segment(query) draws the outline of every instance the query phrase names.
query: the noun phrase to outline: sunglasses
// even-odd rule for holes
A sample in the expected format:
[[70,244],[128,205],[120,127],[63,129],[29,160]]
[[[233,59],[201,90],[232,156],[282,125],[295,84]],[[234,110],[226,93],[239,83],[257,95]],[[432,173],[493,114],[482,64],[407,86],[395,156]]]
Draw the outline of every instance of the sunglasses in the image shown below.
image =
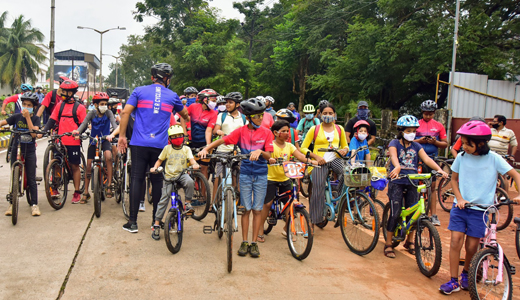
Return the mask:
[[253,119],[258,119],[263,117],[264,115],[264,113],[262,113],[258,114],[250,115],[250,118]]

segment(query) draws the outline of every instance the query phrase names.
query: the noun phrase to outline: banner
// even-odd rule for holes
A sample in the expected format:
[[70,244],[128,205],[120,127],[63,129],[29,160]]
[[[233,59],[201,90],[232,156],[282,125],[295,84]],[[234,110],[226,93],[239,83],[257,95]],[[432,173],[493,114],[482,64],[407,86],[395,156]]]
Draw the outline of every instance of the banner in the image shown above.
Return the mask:
[[82,61],[74,61],[74,68],[72,68],[72,61],[56,61],[54,68],[54,79],[58,81],[60,76],[64,76],[73,80],[77,82],[79,86],[86,86],[88,79],[87,64]]

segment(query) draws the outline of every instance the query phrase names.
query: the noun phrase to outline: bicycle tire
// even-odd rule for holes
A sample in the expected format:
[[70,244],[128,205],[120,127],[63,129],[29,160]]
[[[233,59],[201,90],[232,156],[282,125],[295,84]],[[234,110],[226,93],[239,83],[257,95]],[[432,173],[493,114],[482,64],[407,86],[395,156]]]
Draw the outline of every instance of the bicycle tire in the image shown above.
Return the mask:
[[[345,242],[349,249],[356,254],[362,256],[370,253],[375,247],[379,238],[379,229],[380,231],[379,217],[376,209],[372,201],[367,195],[362,192],[354,191],[352,197],[347,202],[347,198],[343,198],[342,204],[339,212],[340,226],[342,235]],[[356,237],[367,237],[366,242],[362,242]],[[352,213],[354,219],[352,219],[349,210],[349,206]]]
[[438,185],[439,185],[437,189],[437,198],[440,205],[443,210],[447,212],[450,212],[453,206],[454,200],[454,196],[452,188],[450,184],[451,180],[447,178],[441,178]]
[[20,167],[19,165],[15,165],[13,169],[12,178],[12,191],[11,195],[12,213],[12,224],[15,225],[17,224],[18,213],[19,209],[19,200],[20,178]]
[[11,151],[12,139],[12,133],[11,135],[8,142],[6,154],[6,163],[10,163],[11,152],[10,149]]
[[441,185],[439,181],[439,183],[437,187],[438,190],[446,185],[451,181],[451,177],[452,173],[451,166],[444,161],[444,160],[439,159],[435,160],[435,161],[443,171],[447,173],[450,176],[447,178],[443,178],[441,179],[445,179],[444,184],[444,186]]
[[[291,229],[293,221],[289,216],[286,229],[287,240],[289,249],[293,257],[298,260],[302,260],[308,257],[311,251],[313,243],[313,236],[311,227],[310,216],[304,207],[295,207],[294,210],[294,222],[295,232],[294,236]],[[296,243],[302,245],[305,241],[306,243],[304,247],[297,247]],[[305,238],[305,232],[308,235]],[[302,251],[298,250],[297,248],[304,250]],[[295,240],[293,242],[293,235]],[[304,224],[301,224],[303,220]]]
[[233,243],[233,226],[234,222],[233,213],[234,198],[235,196],[232,190],[228,189],[226,192],[226,199],[225,203],[226,207],[226,221],[225,219],[226,227],[226,234],[227,256],[227,270],[229,274],[232,271]]
[[377,167],[385,167],[386,162],[384,158],[380,156],[378,156],[375,161],[374,164]]
[[114,168],[113,184],[114,188],[114,193],[115,199],[118,204],[121,202],[123,185],[122,175],[125,169],[121,167],[121,156],[118,152],[116,159],[118,163],[117,164],[117,168]]
[[211,195],[210,186],[208,181],[202,173],[198,171],[194,171],[191,175],[194,182],[195,187],[194,192],[194,197],[192,200],[192,205],[195,211],[190,217],[196,220],[200,221],[204,219],[208,214],[211,203]]
[[31,196],[30,189],[28,186],[25,190],[26,199],[29,206],[32,206],[32,200]]
[[152,196],[151,183],[149,177],[147,177],[146,180],[146,197],[149,204],[152,204],[153,202]]
[[508,185],[506,184],[506,180],[503,175],[499,174],[498,173],[497,182],[497,188],[501,188],[507,191],[508,189]]
[[382,223],[383,218],[383,214],[385,206],[385,205],[381,200],[377,199],[371,199],[373,202],[379,217],[380,223],[380,227],[384,226],[383,225],[383,221]]
[[[514,210],[513,204],[508,204],[510,205],[503,205],[497,208],[500,214],[500,218],[497,221],[497,231],[503,230],[509,226],[513,218]],[[506,201],[510,198],[509,197],[508,193],[504,189],[497,187],[495,194],[497,198],[498,201]]]
[[305,174],[303,178],[300,179],[300,192],[304,197],[309,198],[309,192],[310,176],[309,174]]
[[131,166],[128,165],[127,161],[123,166],[123,175],[124,177],[122,183],[122,191],[121,202],[124,215],[127,220],[129,220],[130,208],[130,199],[129,195],[130,191]]
[[[482,275],[483,273],[481,263],[487,260],[487,272],[484,272],[488,275],[498,272],[498,250],[495,248],[487,247],[478,251],[473,257],[470,264],[468,279],[468,288],[471,299],[482,299],[479,294],[482,293],[489,296],[493,291],[484,292],[483,289],[487,287],[494,289],[498,287],[499,290],[503,288],[503,292],[497,292],[496,295],[498,299],[512,299],[513,287],[510,266],[504,254],[502,262],[503,268],[502,278],[503,282],[499,284],[489,284],[489,277],[487,278],[486,283],[482,283]],[[495,283],[495,277],[491,282]]]
[[[440,268],[442,259],[442,246],[440,236],[436,228],[429,220],[423,218],[418,221],[416,230],[415,247],[415,251],[416,261],[420,271],[424,276],[431,277],[436,275]],[[423,257],[422,253],[428,251],[429,251],[435,255],[433,262],[427,262]],[[426,240],[423,239],[425,230],[423,230],[427,227],[429,234]],[[423,245],[426,241],[430,243],[427,248]],[[421,241],[421,245],[419,245],[419,240]],[[430,244],[433,240],[433,245]],[[431,268],[427,268],[430,266],[431,264]],[[432,250],[432,245],[433,247],[433,253]]]
[[[167,247],[169,251],[173,254],[179,253],[182,244],[183,232],[179,229],[178,214],[177,208],[172,207],[168,213],[166,218],[166,222],[164,230],[164,236]],[[183,219],[181,216],[181,220],[182,224],[181,226],[183,229]]]
[[83,153],[81,152],[80,151],[81,163],[79,166],[81,175],[80,182],[80,190],[79,188],[80,193],[84,193],[85,189],[85,188],[86,168],[87,164]]
[[[68,177],[65,168],[58,159],[53,159],[49,164],[45,173],[46,173],[45,188],[47,199],[50,205],[56,210],[62,209],[65,204],[68,190]],[[51,193],[51,187],[60,192],[60,186],[62,190],[61,193],[61,197],[57,197],[56,199],[53,199]],[[52,180],[52,187],[51,186],[51,182]]]
[[518,225],[517,224],[517,229],[515,231],[515,242],[517,255],[519,258],[520,260],[520,226]]
[[[268,235],[272,230],[274,226],[274,224],[269,224],[268,221],[269,218],[276,218],[276,212],[272,209],[270,209],[268,215],[264,224],[264,228],[263,231],[265,235]],[[265,225],[267,225],[267,229],[265,226]]]
[[44,174],[48,166],[50,161],[53,159],[54,152],[56,151],[56,148],[54,144],[53,143],[49,143],[46,148],[44,153],[43,162],[43,166]]
[[100,169],[97,165],[93,167],[92,172],[92,187],[94,203],[94,212],[97,218],[99,218],[101,214],[101,187],[102,185],[100,181]]
[[[382,231],[385,242],[386,244],[387,232],[388,234],[387,227],[388,221],[391,211],[391,206],[389,201],[385,206],[384,208],[382,221],[381,222]],[[392,248],[393,248],[397,247],[400,243],[400,242],[392,240]],[[395,236],[395,233],[392,235]]]

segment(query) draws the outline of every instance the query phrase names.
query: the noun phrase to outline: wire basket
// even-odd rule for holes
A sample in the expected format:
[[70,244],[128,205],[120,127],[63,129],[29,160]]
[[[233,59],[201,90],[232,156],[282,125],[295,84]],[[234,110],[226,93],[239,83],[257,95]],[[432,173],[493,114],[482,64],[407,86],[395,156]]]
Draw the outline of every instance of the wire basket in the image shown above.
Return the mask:
[[371,185],[371,181],[372,175],[369,167],[373,165],[373,161],[361,160],[357,160],[353,162],[348,160],[345,169],[344,182],[347,187],[363,187]]

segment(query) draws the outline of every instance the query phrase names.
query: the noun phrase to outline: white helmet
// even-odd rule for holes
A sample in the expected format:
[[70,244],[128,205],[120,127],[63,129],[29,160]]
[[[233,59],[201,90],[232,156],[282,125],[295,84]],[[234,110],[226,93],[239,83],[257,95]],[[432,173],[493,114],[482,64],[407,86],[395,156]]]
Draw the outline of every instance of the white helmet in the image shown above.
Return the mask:
[[265,101],[270,101],[271,103],[272,106],[275,102],[274,98],[270,96],[266,96],[265,99]]

